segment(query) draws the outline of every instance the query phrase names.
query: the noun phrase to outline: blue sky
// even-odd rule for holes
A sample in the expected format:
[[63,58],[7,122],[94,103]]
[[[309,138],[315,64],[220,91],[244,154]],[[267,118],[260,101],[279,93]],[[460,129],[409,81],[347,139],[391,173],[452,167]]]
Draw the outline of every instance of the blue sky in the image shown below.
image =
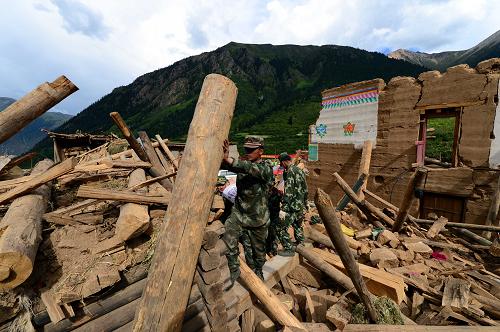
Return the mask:
[[500,29],[500,1],[394,0],[310,0],[306,1],[276,0],[271,1],[205,0],[198,1],[142,0],[16,0],[4,5],[0,17],[0,96],[19,98],[43,82],[50,81],[63,74],[72,80],[80,89],[52,110],[75,114],[119,86],[128,84],[140,75],[169,65],[183,58],[215,49],[230,42],[314,45],[334,44],[351,46],[385,53],[401,48],[430,52],[467,49]]

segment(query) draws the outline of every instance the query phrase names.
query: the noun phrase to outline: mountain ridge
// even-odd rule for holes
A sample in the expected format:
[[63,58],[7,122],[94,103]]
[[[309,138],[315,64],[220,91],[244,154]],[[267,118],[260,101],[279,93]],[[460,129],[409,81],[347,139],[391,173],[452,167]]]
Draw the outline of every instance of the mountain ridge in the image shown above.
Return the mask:
[[[415,76],[426,69],[403,61],[388,58],[380,53],[366,51],[346,46],[329,45],[315,46],[256,44],[246,44],[231,42],[213,51],[203,53],[180,60],[171,65],[140,76],[128,85],[115,88],[112,92],[95,102],[56,130],[63,132],[74,132],[78,130],[95,133],[119,132],[109,117],[109,112],[118,111],[133,131],[145,130],[152,136],[157,133],[169,139],[185,140],[204,77],[211,73],[223,74],[233,80],[238,88],[238,96],[230,134],[230,138],[240,143],[248,133],[268,136],[267,152],[272,153],[307,147],[308,125],[314,123],[320,110],[320,91],[343,84],[379,77],[386,80],[399,75]],[[49,142],[45,141],[34,148],[48,152]]]
[[416,52],[404,49],[399,49],[388,54],[389,59],[390,58],[402,60],[434,70],[444,71],[449,67],[460,64],[467,64],[472,67],[476,66],[480,61],[495,57],[500,57],[500,30],[491,35],[487,38],[476,45],[466,50],[456,51],[449,51],[434,53]]
[[[0,154],[15,155],[20,155],[30,150],[39,142],[46,138],[46,134],[40,131],[43,129],[47,129],[51,130],[56,128],[74,116],[58,112],[51,112],[49,111],[40,116],[27,126],[6,141],[0,144]],[[7,97],[0,97],[0,111],[2,111],[16,101],[15,99]]]

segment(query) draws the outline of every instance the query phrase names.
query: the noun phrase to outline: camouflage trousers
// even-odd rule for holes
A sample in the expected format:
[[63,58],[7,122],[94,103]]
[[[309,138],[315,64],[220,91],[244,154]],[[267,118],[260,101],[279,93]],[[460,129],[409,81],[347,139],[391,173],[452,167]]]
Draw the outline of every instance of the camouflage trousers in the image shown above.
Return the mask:
[[279,207],[276,214],[271,211],[270,216],[270,223],[268,231],[268,234],[266,242],[266,252],[269,254],[274,256],[277,255],[278,247],[278,237],[280,224],[279,215]]
[[294,212],[288,213],[283,221],[281,221],[278,233],[278,238],[282,245],[284,250],[292,250],[293,246],[290,236],[288,232],[289,228],[293,226],[294,236],[296,244],[302,243],[305,240],[303,232],[303,212],[301,211],[299,212]]
[[239,254],[239,242],[241,242],[244,248],[246,264],[257,273],[262,273],[262,268],[266,260],[266,241],[269,225],[269,221],[264,225],[257,227],[245,227],[238,221],[231,217],[225,222],[225,231],[223,239],[228,249],[226,255],[228,262],[228,266],[232,276],[239,275],[239,262],[238,258]]

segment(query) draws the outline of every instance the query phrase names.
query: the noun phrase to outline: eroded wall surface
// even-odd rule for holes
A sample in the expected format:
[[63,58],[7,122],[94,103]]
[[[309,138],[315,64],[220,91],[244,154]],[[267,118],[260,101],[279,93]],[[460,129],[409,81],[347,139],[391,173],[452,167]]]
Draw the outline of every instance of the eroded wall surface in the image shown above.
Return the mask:
[[[419,138],[420,116],[427,109],[458,107],[460,114],[460,123],[457,152],[458,158],[458,167],[449,169],[430,169],[424,187],[424,191],[465,198],[464,222],[484,224],[499,172],[490,167],[490,150],[494,155],[500,144],[495,142],[494,127],[497,110],[500,72],[500,58],[483,61],[474,68],[470,68],[466,65],[451,67],[444,73],[433,71],[422,73],[417,79],[409,77],[396,77],[390,80],[385,87],[381,84],[378,101],[377,130],[376,145],[372,153],[368,189],[397,206],[401,205],[407,182],[412,172],[412,164],[416,162],[416,142]],[[312,198],[318,186],[330,194],[335,203],[343,194],[331,175],[337,171],[351,186],[358,176],[361,151],[352,144],[329,144],[319,143],[318,150],[319,161],[307,164],[311,174],[308,178],[310,194]],[[336,93],[353,90],[352,86],[347,85],[336,89]]]

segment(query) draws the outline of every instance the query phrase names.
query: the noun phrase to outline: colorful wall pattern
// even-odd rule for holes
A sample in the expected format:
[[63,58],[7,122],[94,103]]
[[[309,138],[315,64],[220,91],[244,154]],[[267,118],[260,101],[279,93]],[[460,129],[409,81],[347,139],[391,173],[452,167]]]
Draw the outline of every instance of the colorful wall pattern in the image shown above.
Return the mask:
[[311,131],[311,143],[348,144],[353,144],[357,145],[361,144],[366,140],[371,140],[376,144],[377,128],[378,104],[378,90],[375,88],[369,88],[342,94],[336,94],[323,97],[320,115]]

